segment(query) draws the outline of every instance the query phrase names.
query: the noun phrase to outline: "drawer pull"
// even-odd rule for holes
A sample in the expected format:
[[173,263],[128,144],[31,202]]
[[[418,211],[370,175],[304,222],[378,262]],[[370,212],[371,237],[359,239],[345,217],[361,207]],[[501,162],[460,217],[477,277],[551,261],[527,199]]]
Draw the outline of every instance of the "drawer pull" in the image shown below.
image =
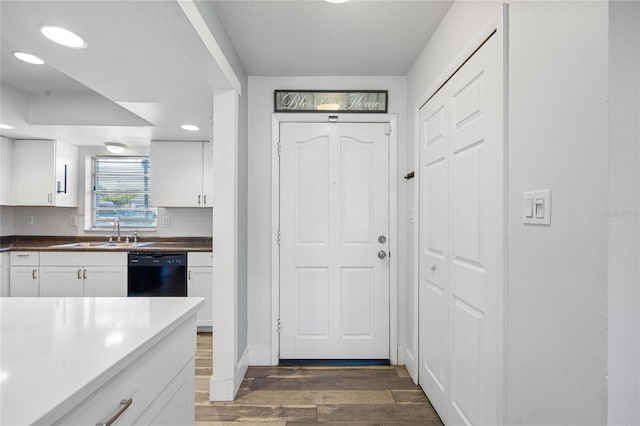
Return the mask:
[[32,279],[34,279],[34,280],[38,278],[37,271],[35,268],[33,271],[32,269]]
[[29,254],[18,254],[15,256],[20,257],[29,257]]
[[120,401],[120,407],[117,412],[113,414],[110,418],[103,422],[99,422],[95,425],[98,426],[109,426],[113,424],[128,408],[132,403],[132,398],[128,398],[130,399],[124,399]]

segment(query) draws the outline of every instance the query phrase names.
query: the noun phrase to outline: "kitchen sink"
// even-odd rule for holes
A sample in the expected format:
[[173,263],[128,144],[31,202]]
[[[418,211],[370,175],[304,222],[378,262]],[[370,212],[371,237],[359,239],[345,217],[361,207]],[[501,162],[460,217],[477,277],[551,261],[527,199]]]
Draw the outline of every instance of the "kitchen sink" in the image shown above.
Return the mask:
[[142,247],[154,244],[150,242],[144,243],[120,242],[104,242],[93,241],[89,242],[78,242],[63,244],[53,245],[49,247],[56,248],[66,248],[64,247],[72,248],[114,248],[118,247],[129,248],[135,248]]
[[60,244],[49,246],[52,247],[61,247],[59,248],[68,247],[100,247],[105,245],[107,243],[103,242],[73,242],[75,243]]
[[184,246],[185,244],[184,242],[174,241],[160,241],[156,242],[153,242],[141,243],[146,246],[157,247],[163,247],[180,246]]

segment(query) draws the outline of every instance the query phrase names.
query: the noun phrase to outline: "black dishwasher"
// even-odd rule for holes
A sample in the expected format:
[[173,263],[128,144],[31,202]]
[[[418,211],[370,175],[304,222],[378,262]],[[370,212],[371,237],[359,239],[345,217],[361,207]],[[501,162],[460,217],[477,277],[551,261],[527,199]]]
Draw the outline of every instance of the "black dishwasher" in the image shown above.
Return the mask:
[[187,275],[186,252],[129,252],[128,257],[128,297],[187,297]]

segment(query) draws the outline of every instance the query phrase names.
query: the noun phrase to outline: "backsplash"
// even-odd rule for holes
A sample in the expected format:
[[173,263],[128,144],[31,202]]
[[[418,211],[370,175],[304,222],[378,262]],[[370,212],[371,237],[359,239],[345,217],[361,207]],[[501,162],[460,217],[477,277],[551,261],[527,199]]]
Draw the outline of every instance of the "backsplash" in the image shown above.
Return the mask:
[[[0,206],[0,235],[44,235],[67,236],[98,235],[110,235],[116,231],[84,231],[84,214],[80,214],[80,209],[76,208],[44,207],[22,207]],[[212,237],[212,209],[206,208],[158,208],[158,226],[156,231],[138,231],[142,235],[151,235],[159,237]],[[133,231],[123,230],[123,235],[127,235]],[[73,225],[74,221],[78,225]]]

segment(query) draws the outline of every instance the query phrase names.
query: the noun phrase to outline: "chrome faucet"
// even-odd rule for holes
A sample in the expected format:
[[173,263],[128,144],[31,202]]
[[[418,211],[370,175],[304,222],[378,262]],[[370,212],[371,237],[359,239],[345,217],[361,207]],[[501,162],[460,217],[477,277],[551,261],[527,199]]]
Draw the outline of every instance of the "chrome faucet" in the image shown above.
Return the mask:
[[114,223],[114,229],[118,230],[117,231],[117,242],[120,242],[121,240],[120,227],[120,221],[118,217],[116,217]]

